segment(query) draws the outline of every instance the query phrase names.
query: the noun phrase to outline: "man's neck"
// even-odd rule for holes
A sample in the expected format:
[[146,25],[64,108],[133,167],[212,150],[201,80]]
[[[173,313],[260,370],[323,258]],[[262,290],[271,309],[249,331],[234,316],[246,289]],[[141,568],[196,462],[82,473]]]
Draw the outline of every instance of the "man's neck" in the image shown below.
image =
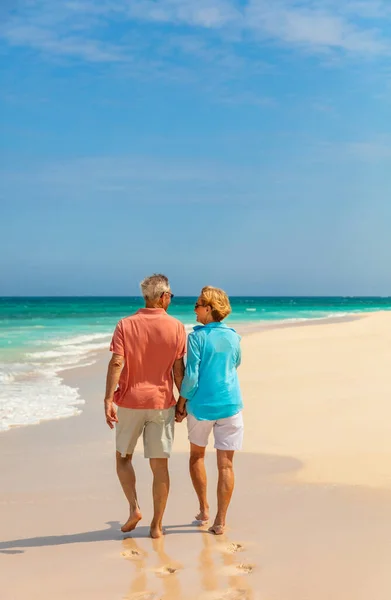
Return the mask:
[[158,309],[162,309],[163,307],[158,303],[148,302],[148,300],[145,304],[145,308],[151,308]]

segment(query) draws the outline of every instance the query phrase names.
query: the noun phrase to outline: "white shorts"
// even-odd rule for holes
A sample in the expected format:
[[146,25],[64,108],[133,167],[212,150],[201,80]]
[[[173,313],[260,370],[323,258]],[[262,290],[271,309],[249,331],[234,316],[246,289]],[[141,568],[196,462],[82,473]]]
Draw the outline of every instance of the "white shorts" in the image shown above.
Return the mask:
[[199,420],[189,414],[187,418],[188,438],[191,443],[201,447],[206,447],[208,444],[208,438],[213,429],[215,443],[214,448],[220,450],[234,451],[241,450],[242,446],[244,429],[242,411],[231,417],[220,419],[215,421]]

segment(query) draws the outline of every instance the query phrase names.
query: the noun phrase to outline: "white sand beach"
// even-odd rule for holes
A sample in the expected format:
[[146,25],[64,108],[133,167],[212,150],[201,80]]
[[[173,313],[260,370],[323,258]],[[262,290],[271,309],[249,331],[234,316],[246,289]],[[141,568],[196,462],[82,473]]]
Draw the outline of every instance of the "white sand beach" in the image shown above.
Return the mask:
[[[151,511],[151,477],[148,464],[139,450],[135,457],[140,502],[144,518],[130,537],[120,533],[120,523],[127,517],[127,508],[114,469],[114,436],[104,422],[102,405],[108,352],[94,366],[66,372],[66,383],[78,387],[86,403],[80,416],[14,429],[0,435],[1,491],[0,533],[1,600],[62,600],[199,600],[388,600],[391,596],[391,575],[388,564],[391,553],[391,402],[391,312],[364,315],[354,320],[277,328],[244,335],[242,342],[243,358],[240,375],[245,405],[245,448],[236,458],[236,487],[228,518],[227,534],[217,538],[192,523],[197,507],[187,470],[187,443],[185,423],[177,427],[174,454],[170,462],[172,487],[165,517],[166,536],[154,541],[147,536]],[[215,506],[216,473],[214,451],[210,446],[208,457],[211,508]]]

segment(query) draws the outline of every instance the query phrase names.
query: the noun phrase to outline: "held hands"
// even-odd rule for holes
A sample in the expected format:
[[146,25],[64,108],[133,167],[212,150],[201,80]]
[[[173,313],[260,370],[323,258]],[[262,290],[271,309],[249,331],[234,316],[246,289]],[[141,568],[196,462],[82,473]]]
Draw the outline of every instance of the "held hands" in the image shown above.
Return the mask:
[[108,426],[112,429],[114,428],[114,423],[118,423],[117,412],[117,407],[114,405],[113,400],[109,399],[105,399],[104,402],[104,406],[106,422]]
[[177,408],[175,414],[175,420],[177,423],[181,423],[187,416],[187,412],[184,408],[183,412],[179,412]]
[[180,397],[176,405],[175,418],[176,423],[180,423],[187,417],[186,404],[186,400]]

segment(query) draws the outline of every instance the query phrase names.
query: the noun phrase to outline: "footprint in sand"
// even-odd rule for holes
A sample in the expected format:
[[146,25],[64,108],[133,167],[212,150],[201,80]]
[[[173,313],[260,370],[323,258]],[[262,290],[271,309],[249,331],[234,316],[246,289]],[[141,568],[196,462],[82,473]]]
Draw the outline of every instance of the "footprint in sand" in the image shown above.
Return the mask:
[[243,552],[247,550],[247,546],[243,545],[245,544],[232,542],[228,544],[218,542],[215,547],[216,551],[220,552],[227,555],[232,555],[238,553]]
[[144,558],[144,554],[140,551],[136,549],[128,549],[121,552],[121,556],[127,559],[135,560]]
[[250,599],[249,592],[248,590],[240,589],[231,589],[233,590],[229,590],[223,595],[221,600],[248,600]]
[[203,595],[201,600],[252,600],[253,597],[248,589],[235,588],[231,588],[224,591],[208,593],[207,595]]
[[141,592],[139,593],[135,593],[125,597],[125,600],[161,600],[159,596],[152,592]]
[[236,565],[232,564],[233,565],[227,565],[222,569],[222,573],[228,577],[237,576],[247,575],[252,573],[254,569],[253,565],[246,563],[241,563]]
[[155,572],[158,576],[162,576],[163,577],[171,575],[176,573],[179,569],[180,568],[172,565],[165,565],[165,566],[158,568]]
[[236,543],[230,543],[225,549],[227,553],[232,554],[244,551],[244,547],[242,544]]
[[248,590],[228,590],[221,598],[221,600],[249,600],[250,597],[248,593]]
[[242,564],[237,565],[236,568],[237,571],[244,574],[249,574],[253,571],[254,567],[253,565],[241,563]]

